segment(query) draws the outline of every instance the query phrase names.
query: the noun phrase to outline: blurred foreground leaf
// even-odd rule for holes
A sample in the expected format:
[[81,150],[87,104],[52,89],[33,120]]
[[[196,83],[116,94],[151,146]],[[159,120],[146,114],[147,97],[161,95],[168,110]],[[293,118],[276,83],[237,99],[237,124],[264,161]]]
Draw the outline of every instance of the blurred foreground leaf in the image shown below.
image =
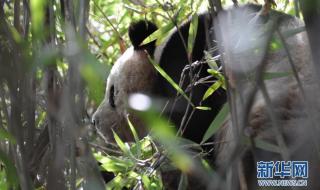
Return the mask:
[[194,45],[194,43],[196,38],[198,26],[198,19],[199,21],[197,13],[194,13],[192,16],[192,18],[189,29],[188,42],[187,51],[188,49],[188,55],[190,59],[192,54],[192,53]]
[[219,128],[222,125],[226,118],[229,112],[229,106],[227,102],[222,108],[218,114],[210,125],[203,137],[203,138],[200,144],[202,144],[207,141],[210,137],[212,137]]
[[1,149],[0,152],[0,159],[1,161],[4,165],[5,166],[6,178],[9,186],[14,188],[15,190],[18,187],[19,183],[17,172],[13,162],[7,156]]

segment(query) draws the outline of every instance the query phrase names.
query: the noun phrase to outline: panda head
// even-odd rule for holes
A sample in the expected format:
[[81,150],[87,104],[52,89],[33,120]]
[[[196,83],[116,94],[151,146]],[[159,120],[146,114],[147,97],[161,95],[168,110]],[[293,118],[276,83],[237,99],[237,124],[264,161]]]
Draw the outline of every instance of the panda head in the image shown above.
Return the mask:
[[[148,44],[140,46],[143,40],[158,29],[153,23],[143,20],[133,23],[129,28],[129,37],[133,47],[128,48],[118,59],[114,64],[107,79],[105,95],[104,99],[94,114],[92,120],[96,127],[111,140],[110,134],[112,134],[111,129],[113,129],[125,140],[130,140],[130,134],[128,131],[126,118],[128,113],[127,108],[127,100],[130,94],[137,93],[149,93],[153,85],[156,78],[156,72],[149,60],[148,54],[152,57],[155,49],[155,42],[151,42]],[[139,120],[130,114],[130,118],[137,128],[139,134],[144,134],[142,127],[139,126]]]

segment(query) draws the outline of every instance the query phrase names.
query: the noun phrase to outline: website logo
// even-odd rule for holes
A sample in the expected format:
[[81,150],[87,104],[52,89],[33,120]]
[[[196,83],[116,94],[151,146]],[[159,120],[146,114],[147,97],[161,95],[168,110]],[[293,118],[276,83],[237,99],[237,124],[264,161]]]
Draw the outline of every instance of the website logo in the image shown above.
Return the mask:
[[308,172],[309,168],[308,167],[308,161],[261,161],[257,162],[257,173],[258,185],[261,186],[307,186]]

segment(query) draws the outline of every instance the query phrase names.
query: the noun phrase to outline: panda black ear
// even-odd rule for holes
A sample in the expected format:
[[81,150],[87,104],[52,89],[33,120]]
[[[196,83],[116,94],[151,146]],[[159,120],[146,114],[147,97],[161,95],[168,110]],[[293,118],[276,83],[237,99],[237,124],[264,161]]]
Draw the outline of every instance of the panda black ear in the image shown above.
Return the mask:
[[154,51],[155,47],[155,41],[149,43],[142,46],[139,45],[143,42],[143,40],[146,38],[155,31],[157,30],[157,26],[151,22],[149,21],[143,20],[141,20],[137,22],[131,24],[129,28],[129,37],[133,46],[135,50],[141,50],[146,49],[150,55],[152,55]]

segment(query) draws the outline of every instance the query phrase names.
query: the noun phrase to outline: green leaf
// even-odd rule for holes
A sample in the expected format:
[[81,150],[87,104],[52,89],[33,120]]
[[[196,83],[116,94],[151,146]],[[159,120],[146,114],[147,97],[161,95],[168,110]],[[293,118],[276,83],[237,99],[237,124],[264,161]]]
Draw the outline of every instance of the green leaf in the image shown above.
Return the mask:
[[22,40],[22,38],[20,34],[16,29],[15,27],[9,26],[12,34],[13,39],[14,37],[15,42],[20,43]]
[[149,55],[149,59],[152,64],[161,76],[165,78],[177,92],[183,96],[188,102],[192,107],[195,107],[191,100],[189,98],[185,93],[180,87],[179,85],[175,83],[173,79],[156,63],[155,62]]
[[151,182],[148,176],[146,175],[142,175],[141,178],[144,185],[147,189],[151,189]]
[[208,88],[204,95],[202,99],[203,100],[207,99],[209,96],[213,94],[216,90],[222,86],[222,84],[220,80],[217,81]]
[[274,79],[278,78],[287,77],[293,74],[291,73],[293,72],[265,72],[263,75],[263,79],[266,80]]
[[168,152],[170,158],[175,166],[184,172],[186,172],[190,171],[193,166],[194,168],[194,165],[192,159],[179,145],[175,130],[176,128],[166,119],[159,117],[159,113],[156,112],[152,110],[148,110],[150,111],[139,112],[140,116],[151,129],[151,133],[157,140],[159,142],[165,147]]
[[130,120],[128,114],[127,117],[127,121],[130,129],[134,137],[136,143],[139,143],[140,141],[137,133],[133,125]]
[[15,139],[9,132],[2,128],[0,128],[0,139],[4,139],[9,141],[13,144],[16,144],[16,140]]
[[198,26],[198,16],[195,12],[192,16],[192,18],[189,29],[188,42],[188,48],[187,46],[188,55],[192,55],[193,47],[194,47],[194,43],[196,38]]
[[41,124],[45,121],[46,116],[46,112],[44,111],[42,111],[38,116],[36,120],[36,127],[38,127],[39,128]]
[[202,144],[208,140],[211,136],[215,134],[215,133],[221,125],[222,125],[226,118],[229,112],[229,106],[227,102],[222,108],[218,114],[210,125],[203,137],[203,138],[200,144]]
[[225,79],[222,73],[216,70],[212,69],[209,69],[206,71],[216,78],[221,82],[221,87],[224,89],[226,89],[225,83]]
[[0,151],[0,160],[2,161],[5,166],[6,175],[9,186],[13,187],[13,189],[17,189],[17,188],[19,184],[16,168],[15,168],[14,164],[11,159],[9,159],[5,153],[1,150]]
[[5,170],[0,170],[0,189],[5,189],[3,190],[8,189],[9,189],[7,180]]
[[218,79],[224,79],[224,77],[219,71],[212,69],[208,69],[207,72],[212,75]]
[[33,31],[36,36],[36,38],[39,34],[40,36],[43,32],[44,18],[45,18],[44,11],[45,6],[47,2],[46,0],[31,0],[30,4],[30,8],[32,13],[31,18],[32,23],[32,27]]
[[84,178],[79,178],[81,179],[77,179],[76,182],[76,187],[79,188],[80,188],[81,183],[84,181]]
[[160,176],[154,175],[149,176],[144,174],[140,176],[144,187],[145,187],[146,190],[158,190],[163,189],[162,187],[162,183],[159,177]]
[[205,57],[205,59],[209,66],[212,70],[217,70],[219,69],[218,65],[210,53],[206,51],[204,51]]
[[276,52],[283,48],[283,45],[279,38],[274,38],[276,37],[272,38],[271,42],[270,43],[270,49],[272,52]]
[[201,163],[205,170],[209,172],[212,172],[213,170],[209,162],[206,160],[202,158],[201,161]]
[[93,99],[96,103],[100,103],[103,99],[104,95],[104,87],[105,89],[104,83],[104,79],[107,74],[108,69],[106,68],[101,64],[96,61],[96,59],[89,54],[86,54],[85,57],[86,60],[84,65],[82,65],[80,72],[87,84],[90,99]]
[[194,107],[197,109],[206,111],[211,110],[211,107],[201,106],[196,106],[198,107]]
[[129,118],[129,115],[127,115],[127,121],[130,129],[132,133],[136,143],[135,146],[135,147],[137,151],[136,154],[137,152],[138,157],[140,157],[141,153],[141,144],[137,133],[134,127]]
[[157,40],[156,43],[156,45],[159,45],[166,39],[167,35],[166,35],[174,26],[175,25],[171,22],[167,24],[167,25],[160,28],[154,32],[144,40],[141,44],[142,45],[148,44],[149,43],[155,40]]
[[126,145],[114,131],[112,130],[114,138],[117,144],[124,154],[125,153],[127,155],[129,155],[129,149],[127,145],[126,147]]
[[126,172],[131,168],[135,165],[134,164],[132,160],[125,157],[106,156],[104,156],[98,153],[95,153],[94,156],[97,161],[101,163],[101,168],[104,170],[111,172]]
[[123,159],[117,158],[110,156],[108,157],[104,157],[101,161],[101,167],[105,170],[109,172],[113,172],[116,173],[120,172],[124,172],[124,173],[130,170],[134,165],[134,163],[129,159]]
[[120,190],[124,187],[126,183],[126,179],[121,176],[122,175],[118,175],[106,184],[106,190]]

